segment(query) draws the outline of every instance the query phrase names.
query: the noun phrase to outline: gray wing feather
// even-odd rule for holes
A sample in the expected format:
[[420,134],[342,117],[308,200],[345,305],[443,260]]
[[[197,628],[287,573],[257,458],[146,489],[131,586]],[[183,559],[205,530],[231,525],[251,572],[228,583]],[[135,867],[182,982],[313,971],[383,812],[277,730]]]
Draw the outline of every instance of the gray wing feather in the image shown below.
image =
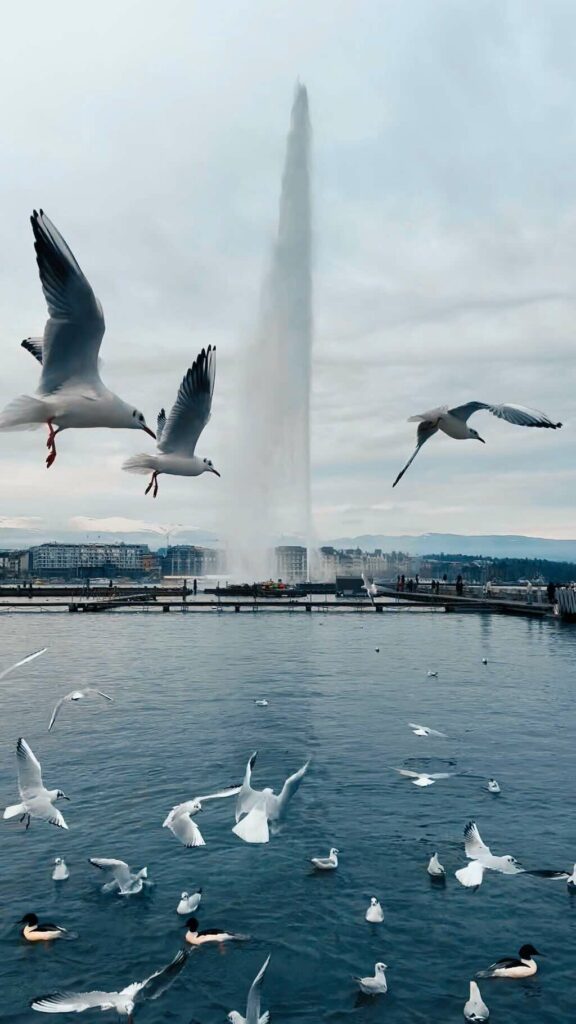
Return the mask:
[[36,360],[42,365],[43,359],[43,338],[26,338],[21,343],[21,347],[22,347],[33,355]]
[[80,1012],[86,1009],[101,1006],[113,1006],[118,993],[98,991],[87,992],[83,993],[62,991],[34,999],[30,1004],[31,1008],[38,1011],[47,1013]]
[[439,428],[430,421],[424,421],[419,423],[417,430],[417,445],[415,450],[411,457],[396,478],[392,486],[395,487],[399,482],[416,457],[421,448],[427,440],[433,436]]
[[166,413],[164,408],[162,408],[159,413],[157,419],[157,445],[159,446],[166,423]]
[[32,661],[39,657],[46,652],[47,648],[44,648],[31,654],[18,661],[7,668],[0,672],[0,680],[4,678],[13,671],[27,663]]
[[39,791],[43,789],[43,785],[40,764],[27,743],[24,738],[19,738],[17,744],[17,763],[19,786],[20,792],[23,798],[33,797]]
[[246,1024],[259,1024],[260,1014],[262,981],[270,960],[270,955],[269,955],[256,976],[250,988],[247,999],[246,1016]]
[[225,798],[237,795],[241,792],[242,786],[234,786],[223,790],[206,795],[201,796],[194,798],[201,803],[211,800]]
[[189,456],[193,455],[199,437],[210,417],[215,377],[215,347],[209,346],[207,350],[203,349],[187,372],[180,386],[176,401],[171,411],[162,434],[158,447],[163,453],[177,453]]
[[310,761],[308,761],[296,772],[287,778],[278,797],[278,811],[281,815],[286,808],[288,803],[298,790],[303,779],[308,769]]
[[120,860],[108,858],[89,858],[89,862],[94,866],[100,869],[109,871],[122,887],[131,883],[133,877],[128,865],[124,862]]
[[137,996],[139,1001],[157,999],[167,990],[184,967],[188,959],[187,951],[179,950],[173,960],[165,967],[157,971],[143,982],[135,983],[122,990],[122,994]]
[[477,411],[486,410],[496,417],[518,426],[558,429],[563,425],[559,422],[553,422],[543,413],[523,406],[508,404],[495,405],[479,402],[470,402],[466,404],[449,410],[449,414],[465,422]]
[[53,710],[48,728],[48,731],[51,731],[57,717],[63,704],[65,703],[68,698],[65,696],[58,701]]

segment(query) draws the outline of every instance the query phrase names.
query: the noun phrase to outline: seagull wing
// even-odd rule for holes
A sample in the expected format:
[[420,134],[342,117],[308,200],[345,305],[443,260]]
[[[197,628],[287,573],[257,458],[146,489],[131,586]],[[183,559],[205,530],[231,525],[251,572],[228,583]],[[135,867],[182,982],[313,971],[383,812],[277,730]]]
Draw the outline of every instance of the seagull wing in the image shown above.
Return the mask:
[[433,422],[427,420],[419,422],[417,430],[417,445],[415,450],[411,457],[396,478],[392,486],[395,487],[399,482],[416,457],[421,448],[427,440],[431,438],[439,429]]
[[21,346],[31,354],[41,365],[43,361],[43,338],[27,338],[21,342]]
[[262,793],[253,789],[251,785],[251,776],[258,752],[254,752],[249,759],[246,769],[243,782],[237,797],[235,812],[236,823],[242,815],[249,812],[257,803],[261,801]]
[[89,858],[89,862],[94,866],[102,870],[109,871],[122,888],[131,884],[133,877],[128,865],[121,860],[108,858]]
[[308,769],[310,761],[307,761],[300,769],[287,778],[279,795],[274,801],[278,815],[281,816],[285,811],[288,803],[298,790],[303,779]]
[[475,822],[469,822],[465,827],[464,831],[465,849],[466,856],[470,859],[480,859],[485,855],[491,856],[491,850],[481,839],[479,831]]
[[428,773],[428,778],[436,780],[450,777],[455,773]]
[[28,797],[27,804],[31,814],[36,817],[46,821],[51,824],[68,831],[68,827],[62,814],[57,808],[53,806],[48,797],[42,796],[40,797]]
[[94,387],[102,386],[98,371],[98,355],[105,329],[102,309],[68,245],[41,209],[33,213],[31,221],[35,242],[36,256],[43,290],[50,314],[44,330],[42,372],[39,391],[49,395],[61,386],[74,382]]
[[404,769],[400,769],[390,766],[389,767],[393,770],[404,776],[414,778],[422,778],[422,773],[417,772],[410,770]]
[[248,843],[257,844],[269,842],[269,834],[268,817],[266,805],[266,793],[255,794],[258,801],[244,818],[233,827],[232,831],[239,837]]
[[121,995],[131,998],[138,997],[138,1001],[147,1000],[154,1000],[160,997],[170,986],[188,961],[188,953],[180,949],[173,960],[166,966],[159,970],[143,981],[134,983],[122,990]]
[[192,457],[198,440],[210,417],[215,377],[215,347],[209,346],[207,351],[203,349],[187,372],[180,386],[177,397],[158,443],[158,448],[165,453],[176,453]]
[[96,688],[89,687],[83,690],[84,695],[94,694],[98,695],[111,702],[115,699],[101,691]]
[[43,785],[40,764],[25,739],[19,738],[17,744],[17,763],[19,791],[23,799],[29,799],[35,796],[44,788]]
[[260,1017],[261,995],[261,990],[263,978],[270,961],[270,956],[268,956],[255,978],[250,988],[247,999],[246,1014],[246,1024],[259,1024]]
[[46,652],[47,648],[44,648],[31,654],[22,659],[0,672],[0,681],[10,673],[16,669],[36,659]]
[[489,411],[493,415],[512,424],[520,426],[557,429],[561,427],[561,423],[552,421],[544,414],[536,410],[517,405],[508,404],[492,405],[480,402],[470,402],[466,404],[449,410],[449,414],[466,422],[475,412],[483,410]]
[[485,867],[477,860],[472,860],[469,864],[455,872],[455,876],[462,886],[472,888],[476,888],[482,884]]
[[55,706],[53,710],[48,728],[48,731],[51,731],[57,717],[64,703],[66,703],[69,699],[69,695],[66,695],[59,700]]
[[238,785],[216,792],[198,797],[194,799],[202,804],[206,801],[234,796],[239,794],[243,786]]
[[100,991],[84,992],[85,993],[63,991],[36,998],[30,1004],[31,1008],[38,1011],[48,1013],[81,1012],[87,1009],[96,1007],[113,1008],[116,1004],[118,993],[113,993]]
[[206,845],[200,830],[195,821],[190,816],[188,812],[183,811],[175,814],[172,811],[164,823],[164,826],[169,828],[178,839],[187,847],[194,847]]

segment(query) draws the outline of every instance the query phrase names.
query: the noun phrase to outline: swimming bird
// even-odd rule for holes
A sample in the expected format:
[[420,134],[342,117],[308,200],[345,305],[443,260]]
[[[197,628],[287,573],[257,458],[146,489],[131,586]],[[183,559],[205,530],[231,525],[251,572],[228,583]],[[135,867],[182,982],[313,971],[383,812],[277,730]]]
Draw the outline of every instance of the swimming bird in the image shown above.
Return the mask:
[[572,870],[536,869],[533,870],[527,869],[523,872],[524,874],[551,880],[566,880],[569,891],[576,891],[576,863]]
[[404,776],[409,777],[414,785],[421,787],[425,787],[433,785],[437,780],[450,777],[455,773],[419,773],[411,770],[394,768],[396,767],[388,766],[393,770]]
[[385,994],[387,991],[387,983],[385,973],[387,966],[386,964],[379,962],[375,964],[375,972],[373,977],[355,977],[355,980],[364,994],[370,995]]
[[35,652],[34,652],[13,664],[7,668],[0,672],[0,680],[3,679],[16,669],[34,660],[44,654],[48,649],[44,648]]
[[187,847],[206,846],[204,839],[198,826],[191,816],[203,810],[202,804],[206,801],[225,798],[236,795],[240,792],[241,786],[235,786],[210,794],[198,797],[174,806],[164,821],[162,827],[169,828],[178,839]]
[[0,430],[33,429],[45,423],[49,431],[47,445],[50,450],[45,464],[50,467],[56,459],[56,435],[68,428],[122,428],[143,430],[154,438],[154,434],[147,426],[143,414],[131,404],[125,402],[107,388],[100,377],[98,356],[105,328],[102,308],[66,242],[41,209],[33,212],[31,219],[38,267],[49,314],[42,338],[28,339],[21,344],[41,362],[42,372],[36,397],[21,396],[10,403],[0,416]]
[[518,874],[524,871],[513,856],[509,855],[497,856],[493,855],[490,849],[482,840],[477,826],[475,822],[469,822],[464,828],[465,852],[468,859],[478,861],[486,868],[507,874]]
[[190,917],[186,923],[188,929],[185,936],[185,941],[191,945],[197,946],[209,943],[223,943],[229,941],[245,941],[250,937],[246,935],[230,933],[222,929],[218,928],[199,930],[198,926],[199,922],[195,917]]
[[62,697],[56,704],[52,713],[48,728],[50,732],[63,705],[67,703],[76,703],[81,700],[92,695],[97,695],[112,703],[113,698],[98,689],[92,687],[88,687],[81,690],[75,690]]
[[18,922],[24,925],[21,933],[24,938],[29,942],[51,941],[66,937],[72,937],[71,933],[68,933],[66,929],[58,925],[51,923],[40,923],[36,914],[32,913],[28,913]]
[[393,488],[397,485],[413,461],[423,445],[439,430],[455,439],[474,439],[486,443],[475,430],[468,427],[467,422],[471,415],[478,411],[485,410],[497,417],[519,426],[558,429],[563,423],[554,423],[545,414],[520,406],[508,404],[492,405],[481,402],[472,401],[463,405],[450,409],[446,405],[409,418],[408,422],[418,422],[417,435],[417,445],[414,453],[394,481]]
[[498,977],[509,978],[525,978],[534,975],[538,970],[534,957],[544,955],[537,951],[533,945],[529,944],[525,944],[520,948],[518,958],[512,957],[505,957],[497,961],[491,965],[486,970],[477,972],[475,977],[484,978]]
[[431,736],[446,738],[446,734],[443,733],[426,726],[420,725],[413,723],[407,723],[415,735],[428,737]]
[[498,794],[501,792],[501,788],[499,784],[495,779],[491,778],[488,782],[488,789],[490,793]]
[[173,982],[186,964],[188,957],[185,951],[179,950],[171,963],[142,981],[132,983],[118,992],[97,991],[81,992],[62,991],[34,999],[30,1004],[32,1009],[47,1013],[62,1013],[81,1012],[87,1009],[114,1010],[121,1016],[127,1016],[130,1024],[135,1006],[139,1003],[159,998]]
[[478,985],[475,981],[470,981],[469,996],[469,1000],[464,1004],[463,1012],[465,1019],[476,1024],[481,1024],[489,1018],[489,1009],[483,1001]]
[[236,825],[231,830],[247,843],[267,843],[270,837],[269,822],[280,823],[285,819],[289,802],[297,791],[309,767],[309,760],[296,772],[286,779],[280,794],[276,795],[270,787],[259,791],[253,789],[251,783],[252,770],[256,761],[257,751],[248,760],[244,781],[237,798],[236,807]]
[[227,1016],[228,1021],[232,1024],[267,1024],[270,1018],[270,1014],[267,1010],[264,1014],[260,1014],[261,1004],[261,990],[263,978],[270,961],[270,954],[260,969],[250,987],[247,999],[246,1010],[246,1015],[244,1018],[238,1011],[231,1011]]
[[428,670],[427,675],[427,677],[431,678],[435,678],[438,677],[438,671],[436,670]]
[[194,452],[200,436],[210,418],[215,378],[216,347],[208,346],[207,351],[203,349],[185,375],[179,389],[175,403],[167,419],[164,408],[159,414],[157,424],[157,442],[158,454],[139,454],[127,459],[122,468],[131,473],[146,474],[152,470],[151,479],[145,491],[147,495],[153,488],[153,496],[158,497],[158,476],[163,473],[169,475],[195,477],[207,472],[221,476],[210,459],[198,457]]
[[177,913],[180,915],[184,915],[193,914],[200,904],[202,897],[202,890],[200,887],[198,890],[190,895],[186,891],[182,892],[180,900],[177,907]]
[[17,742],[17,756],[18,786],[21,799],[21,803],[7,807],[2,815],[4,819],[19,817],[21,821],[26,820],[26,831],[29,827],[32,817],[39,818],[53,825],[68,830],[67,825],[62,814],[53,804],[56,799],[70,799],[59,789],[47,790],[43,784],[40,764],[25,739],[19,738]]
[[484,657],[482,659],[482,663],[483,665],[487,665],[488,663],[488,659]]
[[322,858],[312,858],[311,861],[312,865],[317,869],[323,871],[329,871],[337,869],[338,865],[338,858],[339,850],[336,848],[331,848],[328,857]]
[[380,903],[376,897],[371,897],[370,904],[365,913],[365,919],[370,923],[382,923],[384,920],[384,913]]
[[430,859],[427,867],[427,871],[430,876],[437,879],[445,877],[445,869],[439,861],[437,853],[435,852]]
[[54,861],[54,868],[52,874],[52,880],[59,881],[67,880],[70,874],[69,870],[64,859],[60,857],[56,857]]
[[255,705],[261,707],[267,707],[269,703],[268,700],[264,699],[258,699],[254,701]]
[[145,884],[149,885],[147,866],[135,873],[131,872],[127,863],[119,859],[107,858],[92,858],[88,861],[95,867],[108,873],[111,877],[102,888],[102,892],[111,892],[117,890],[121,896],[131,895],[139,893]]

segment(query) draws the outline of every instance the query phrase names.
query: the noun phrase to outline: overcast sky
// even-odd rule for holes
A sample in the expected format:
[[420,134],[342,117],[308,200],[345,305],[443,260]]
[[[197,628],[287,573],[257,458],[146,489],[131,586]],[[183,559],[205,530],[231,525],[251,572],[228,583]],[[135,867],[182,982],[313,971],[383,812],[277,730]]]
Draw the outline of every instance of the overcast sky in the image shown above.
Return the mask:
[[[46,311],[38,280],[28,215],[41,205],[64,234],[104,306],[107,328],[102,348],[105,381],[154,422],[158,407],[172,403],[182,374],[203,345],[217,343],[219,358],[213,418],[198,447],[223,473],[193,480],[164,478],[157,502],[143,496],[145,479],[120,472],[123,458],[142,449],[143,434],[115,431],[66,431],[53,469],[45,471],[45,432],[0,434],[1,517],[39,517],[46,528],[85,516],[197,526],[221,534],[234,511],[230,480],[239,353],[256,323],[259,291],[274,231],[286,132],[295,79],[308,85],[314,138],[315,316],[312,470],[315,525],[321,538],[362,533],[522,533],[561,538],[576,537],[576,133],[575,5],[569,0],[266,0],[43,2],[23,2],[4,9],[0,88],[2,151],[0,203],[3,246],[0,280],[1,404],[37,387],[37,366],[18,342],[42,331]],[[559,432],[521,430],[480,413],[474,422],[487,445],[433,437],[394,492],[390,483],[414,447],[414,426],[406,417],[442,403],[459,404],[471,399],[532,405],[566,424]]]

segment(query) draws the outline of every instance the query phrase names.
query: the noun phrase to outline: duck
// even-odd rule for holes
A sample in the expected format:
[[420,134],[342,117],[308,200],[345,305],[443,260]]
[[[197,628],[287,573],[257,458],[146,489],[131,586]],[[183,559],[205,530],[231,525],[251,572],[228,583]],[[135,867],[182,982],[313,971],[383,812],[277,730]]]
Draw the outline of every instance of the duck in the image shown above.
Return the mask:
[[519,951],[518,958],[510,957],[503,958],[497,961],[484,971],[477,972],[476,977],[486,978],[499,977],[516,979],[529,977],[535,975],[538,969],[534,957],[543,955],[531,944],[524,944]]
[[52,874],[52,880],[59,881],[67,880],[70,874],[69,870],[63,858],[56,857],[54,861],[54,868]]
[[485,657],[482,658],[482,663],[483,665],[487,665],[488,663],[488,659]]
[[501,792],[501,788],[499,784],[496,779],[490,778],[488,782],[488,791],[494,794],[498,794]]
[[24,925],[21,933],[25,940],[29,942],[50,941],[62,938],[67,934],[67,929],[52,923],[40,923],[36,914],[32,913],[28,913],[18,922]]
[[366,921],[373,923],[382,923],[384,920],[384,913],[380,903],[376,897],[371,897],[369,906],[366,911],[365,916]]
[[337,869],[338,865],[338,858],[339,850],[336,848],[331,848],[328,858],[311,858],[311,862],[315,869],[324,871]]
[[387,982],[385,972],[387,968],[386,964],[379,962],[375,964],[375,972],[373,977],[357,977],[354,979],[358,984],[363,994],[370,995],[385,994],[387,991]]
[[478,985],[474,981],[470,981],[469,997],[468,1001],[464,1004],[463,1012],[465,1019],[473,1024],[481,1024],[489,1019],[489,1010],[482,998]]
[[216,928],[199,930],[199,922],[195,917],[191,917],[186,921],[187,931],[185,936],[185,940],[189,945],[198,946],[208,943],[223,943],[229,941],[241,941],[250,938],[246,935],[230,933],[220,928]]
[[182,892],[180,900],[177,907],[177,913],[180,915],[193,914],[200,904],[202,896],[202,887],[192,894],[190,896],[186,891]]
[[437,852],[435,852],[430,859],[427,868],[428,874],[434,879],[444,879],[446,874],[444,866],[439,861]]

